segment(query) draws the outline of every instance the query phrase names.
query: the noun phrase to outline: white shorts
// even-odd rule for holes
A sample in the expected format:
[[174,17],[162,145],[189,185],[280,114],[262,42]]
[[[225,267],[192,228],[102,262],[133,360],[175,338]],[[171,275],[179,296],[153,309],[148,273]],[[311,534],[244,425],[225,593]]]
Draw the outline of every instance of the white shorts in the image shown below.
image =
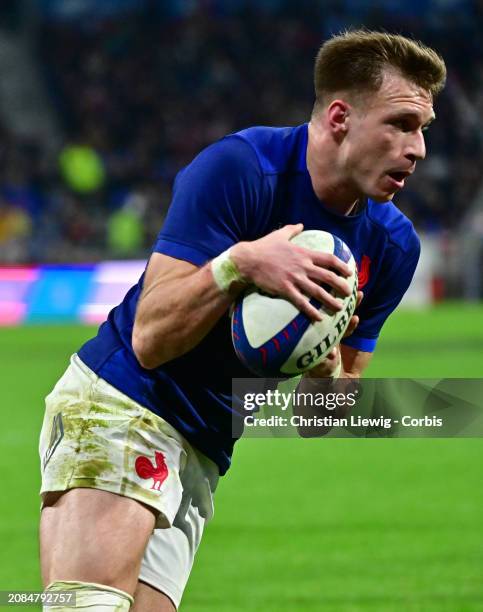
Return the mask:
[[159,514],[143,558],[139,578],[169,596],[178,608],[205,525],[213,516],[213,494],[219,478],[219,470],[215,463],[191,446],[181,434],[159,416],[135,402],[92,372],[75,354],[68,368],[46,400],[46,410],[40,438],[40,454],[42,479],[41,494],[81,487],[95,488],[115,493],[135,499],[155,509]]

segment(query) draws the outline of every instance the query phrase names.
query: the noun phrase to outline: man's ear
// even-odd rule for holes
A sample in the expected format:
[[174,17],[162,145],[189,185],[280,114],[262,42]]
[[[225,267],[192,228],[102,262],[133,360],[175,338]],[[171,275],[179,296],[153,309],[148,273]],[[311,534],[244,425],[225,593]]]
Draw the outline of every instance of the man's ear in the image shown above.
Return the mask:
[[347,132],[348,126],[348,119],[351,111],[349,104],[340,99],[336,99],[327,107],[327,121],[334,136],[343,136]]

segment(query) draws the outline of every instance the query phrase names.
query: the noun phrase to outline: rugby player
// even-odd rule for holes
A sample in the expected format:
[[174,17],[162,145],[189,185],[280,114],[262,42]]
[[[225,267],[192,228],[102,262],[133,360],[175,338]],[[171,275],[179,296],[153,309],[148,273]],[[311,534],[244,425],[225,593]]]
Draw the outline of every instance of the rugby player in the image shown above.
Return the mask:
[[[289,243],[290,238],[304,229],[326,229],[347,242],[357,261],[364,298],[352,323],[353,332],[311,376],[360,376],[368,364],[384,321],[399,303],[413,276],[421,246],[411,223],[391,201],[426,153],[423,132],[434,118],[433,99],[445,84],[445,63],[433,50],[402,36],[356,30],[333,37],[320,48],[315,65],[315,103],[310,123],[291,128],[256,127],[232,134],[202,151],[176,178],[170,210],[143,275],[97,332],[72,358],[68,369],[48,398],[40,446],[42,466],[41,565],[46,592],[76,591],[77,609],[171,611],[178,608],[205,525],[213,513],[213,494],[219,477],[228,470],[233,448],[230,398],[232,378],[250,376],[232,351],[227,310],[239,291],[250,282],[270,293],[285,296],[315,321],[320,315],[309,303],[310,296],[337,310],[340,305],[321,283],[348,295],[346,266],[334,256],[312,252]],[[71,609],[67,604],[53,609]]]

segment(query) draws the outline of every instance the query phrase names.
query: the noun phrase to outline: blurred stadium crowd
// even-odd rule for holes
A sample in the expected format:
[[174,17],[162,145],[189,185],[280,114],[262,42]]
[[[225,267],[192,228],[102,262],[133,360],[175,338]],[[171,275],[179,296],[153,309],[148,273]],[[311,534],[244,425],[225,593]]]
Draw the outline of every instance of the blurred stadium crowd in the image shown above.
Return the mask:
[[[332,33],[353,26],[374,27],[409,34],[436,48],[445,58],[449,71],[448,85],[436,104],[437,121],[427,134],[429,154],[396,202],[423,232],[443,232],[458,226],[481,182],[483,163],[483,2],[475,0],[421,0],[365,2],[361,0],[322,2],[303,0],[212,0],[144,1],[63,2],[43,0],[35,27],[31,31],[31,47],[48,96],[50,109],[60,128],[61,139],[50,141],[12,131],[5,120],[0,126],[0,260],[12,262],[91,261],[108,257],[143,257],[148,253],[167,211],[173,178],[203,147],[230,132],[255,124],[292,125],[309,120],[312,103],[312,63],[319,44]],[[5,2],[1,17],[6,28],[21,28],[21,17],[12,18],[12,3]]]

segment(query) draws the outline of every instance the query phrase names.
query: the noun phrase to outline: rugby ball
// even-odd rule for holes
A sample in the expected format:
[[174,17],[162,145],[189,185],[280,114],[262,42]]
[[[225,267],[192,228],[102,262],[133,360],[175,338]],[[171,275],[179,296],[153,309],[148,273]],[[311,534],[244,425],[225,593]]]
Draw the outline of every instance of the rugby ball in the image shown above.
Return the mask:
[[[262,377],[285,378],[300,374],[312,368],[323,360],[331,350],[343,337],[356,306],[358,284],[356,263],[350,250],[340,238],[328,232],[317,230],[307,230],[292,238],[292,242],[305,248],[334,254],[349,265],[353,275],[346,279],[352,290],[350,296],[345,298],[338,296],[344,307],[336,313],[313,298],[311,302],[323,315],[322,321],[313,322],[286,299],[265,294],[254,286],[249,287],[237,300],[231,315],[231,328],[233,345],[237,356],[246,367],[255,374]],[[335,295],[335,290],[329,289]]]

